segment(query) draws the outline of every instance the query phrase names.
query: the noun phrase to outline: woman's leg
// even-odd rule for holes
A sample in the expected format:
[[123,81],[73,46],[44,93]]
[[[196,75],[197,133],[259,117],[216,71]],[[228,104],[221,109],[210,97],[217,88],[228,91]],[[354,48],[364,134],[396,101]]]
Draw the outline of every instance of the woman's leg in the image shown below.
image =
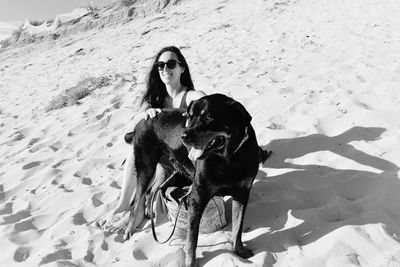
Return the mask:
[[135,189],[136,187],[136,174],[134,162],[134,153],[133,148],[134,147],[130,148],[126,158],[122,179],[121,191],[118,203],[115,209],[115,212],[124,211],[125,211],[129,210],[130,204],[133,198]]
[[[130,158],[128,157],[125,164],[122,187],[120,196],[119,201],[115,209],[111,211],[107,214],[105,218],[99,220],[97,224],[105,230],[116,233],[123,233],[129,221],[129,215],[130,203],[133,199],[136,186],[136,173],[135,171],[133,157]],[[151,191],[148,196],[152,196],[155,192],[155,191],[165,180],[172,172],[168,169],[165,169],[161,164],[157,164],[156,170],[154,175],[153,184],[150,185]],[[159,194],[155,200],[155,213],[158,214],[162,213],[166,213],[165,203],[161,199]],[[146,209],[148,209],[150,205],[149,201],[146,206]],[[132,163],[128,162],[132,159]],[[130,165],[133,168],[129,168]]]
[[[133,199],[135,191],[136,183],[136,174],[134,156],[134,147],[130,146],[127,154],[122,177],[122,181],[121,190],[118,202],[116,207],[101,218],[97,221],[97,225],[103,228],[112,232],[119,232],[123,231],[127,223],[128,217],[129,217],[127,213],[130,207],[130,203]],[[132,129],[134,129],[137,124],[140,120],[144,118],[144,113],[138,113],[134,118],[132,124]]]
[[155,209],[154,207],[150,207],[151,198],[159,187],[165,182],[165,180],[171,176],[173,172],[173,169],[164,167],[165,165],[158,164],[157,163],[156,170],[154,177],[154,182],[151,186],[150,194],[148,196],[147,203],[146,207],[147,215],[149,215],[151,211],[150,209],[154,208],[154,211],[157,218],[158,213],[159,214],[166,213],[167,211],[165,204],[162,200],[160,194],[161,196],[160,192],[156,197],[155,195]]
[[129,207],[132,200],[134,196],[136,185],[136,175],[134,163],[134,154],[133,149],[134,148],[130,147],[126,159],[123,172],[121,190],[117,206],[97,221],[97,225],[101,227],[106,230],[113,232],[119,232],[123,230],[127,223]]

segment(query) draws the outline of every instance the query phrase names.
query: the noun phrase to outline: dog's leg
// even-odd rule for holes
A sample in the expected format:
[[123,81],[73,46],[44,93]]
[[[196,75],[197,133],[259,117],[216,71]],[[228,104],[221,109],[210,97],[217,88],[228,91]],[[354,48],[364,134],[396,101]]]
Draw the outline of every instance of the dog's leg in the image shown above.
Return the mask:
[[201,186],[192,185],[192,191],[189,197],[188,210],[188,217],[187,242],[186,249],[187,247],[186,258],[186,266],[196,266],[196,249],[198,240],[199,228],[201,217],[204,210],[207,204],[211,197],[208,191],[200,187]]
[[140,145],[135,143],[135,165],[137,173],[137,185],[135,197],[131,205],[130,210],[129,222],[123,236],[125,240],[129,239],[133,234],[138,226],[142,223],[145,217],[145,194],[148,188],[152,181],[153,176],[155,172],[157,163],[159,158],[158,154],[153,149],[153,153],[148,153],[148,151],[152,151],[145,147],[148,143]]
[[251,250],[244,247],[242,240],[242,232],[244,216],[248,201],[249,198],[250,188],[247,190],[243,190],[234,196],[233,195],[232,210],[232,238],[234,250],[235,254],[236,254],[243,258],[248,258],[254,255]]

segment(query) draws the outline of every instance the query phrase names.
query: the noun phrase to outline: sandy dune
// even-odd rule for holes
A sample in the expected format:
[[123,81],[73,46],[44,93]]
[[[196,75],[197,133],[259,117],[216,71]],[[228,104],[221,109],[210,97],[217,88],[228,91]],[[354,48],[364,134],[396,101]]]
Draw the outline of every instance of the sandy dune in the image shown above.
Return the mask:
[[[169,244],[159,245],[154,241],[148,223],[127,242],[123,242],[121,235],[106,233],[97,228],[93,223],[116,204],[121,183],[121,164],[128,148],[123,139],[138,108],[146,74],[156,51],[167,44],[180,46],[189,63],[196,88],[209,93],[218,92],[227,94],[242,102],[253,116],[253,124],[260,144],[273,150],[273,156],[260,170],[253,187],[245,222],[244,241],[256,254],[246,261],[231,253],[229,216],[227,228],[212,234],[201,235],[197,257],[201,266],[400,266],[400,182],[399,178],[400,152],[400,42],[400,6],[396,0],[346,0],[260,1],[256,0],[198,1],[190,0],[169,8],[156,15],[122,24],[60,38],[56,41],[29,45],[0,52],[0,224],[0,266],[180,266],[184,261],[184,235],[180,232]],[[50,101],[67,89],[101,79],[105,81],[78,104],[48,111]],[[167,235],[171,226],[166,222],[156,227],[161,236]],[[226,206],[230,216],[230,202],[228,198]]]
[[0,41],[1,41],[11,36],[13,31],[17,30],[18,27],[17,26],[10,23],[0,21]]

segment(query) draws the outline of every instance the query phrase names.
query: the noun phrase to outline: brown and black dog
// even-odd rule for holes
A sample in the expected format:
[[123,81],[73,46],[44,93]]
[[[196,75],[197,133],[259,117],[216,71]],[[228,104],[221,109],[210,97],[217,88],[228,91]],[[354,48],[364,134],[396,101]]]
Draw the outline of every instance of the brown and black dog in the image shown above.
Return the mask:
[[137,174],[137,185],[135,197],[132,203],[129,222],[124,237],[129,238],[144,218],[146,192],[153,194],[157,186],[163,183],[166,178],[157,178],[161,181],[154,181],[154,171],[161,158],[167,156],[173,164],[175,171],[188,178],[184,183],[192,183],[192,190],[189,196],[188,209],[189,214],[188,223],[186,265],[194,267],[195,263],[200,220],[205,206],[214,195],[232,195],[232,235],[234,250],[236,254],[244,258],[252,256],[252,252],[244,247],[241,239],[244,215],[253,181],[257,174],[259,163],[264,161],[270,156],[271,152],[262,150],[258,146],[254,130],[250,124],[251,116],[240,103],[222,94],[214,94],[203,97],[191,103],[186,112],[180,109],[172,109],[164,110],[151,120],[142,120],[136,127],[134,133],[126,137],[126,141],[134,145],[135,163]]

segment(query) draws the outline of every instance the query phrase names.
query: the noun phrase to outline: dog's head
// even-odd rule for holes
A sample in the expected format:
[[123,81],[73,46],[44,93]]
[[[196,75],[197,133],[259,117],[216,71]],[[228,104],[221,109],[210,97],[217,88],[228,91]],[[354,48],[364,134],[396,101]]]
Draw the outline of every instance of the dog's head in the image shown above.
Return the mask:
[[221,94],[214,94],[203,97],[198,100],[192,102],[189,106],[185,115],[187,117],[186,128],[182,136],[184,144],[191,148],[189,152],[189,157],[193,160],[204,159],[213,153],[219,153],[223,155],[227,154],[232,141],[237,140],[244,134],[246,126],[250,125],[251,117],[243,105],[229,97]]

